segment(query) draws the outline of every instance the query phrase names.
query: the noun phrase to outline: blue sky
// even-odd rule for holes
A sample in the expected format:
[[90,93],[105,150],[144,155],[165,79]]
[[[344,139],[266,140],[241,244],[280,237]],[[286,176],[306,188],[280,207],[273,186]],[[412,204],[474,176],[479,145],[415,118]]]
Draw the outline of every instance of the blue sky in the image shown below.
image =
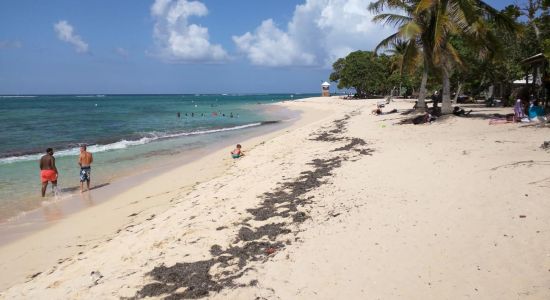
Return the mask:
[[[329,78],[331,62],[356,49],[368,50],[393,30],[370,22],[371,16],[365,9],[370,0],[276,0],[269,1],[247,0],[228,1],[144,0],[93,1],[55,0],[2,0],[0,4],[0,94],[170,93],[283,92],[318,92],[321,81]],[[489,4],[501,8],[512,2],[491,0]]]

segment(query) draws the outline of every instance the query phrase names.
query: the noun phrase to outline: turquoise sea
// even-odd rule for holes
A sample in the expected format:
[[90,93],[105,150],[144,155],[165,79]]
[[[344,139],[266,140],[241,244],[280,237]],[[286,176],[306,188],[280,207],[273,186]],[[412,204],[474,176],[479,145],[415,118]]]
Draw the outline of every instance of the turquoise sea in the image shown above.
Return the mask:
[[280,121],[283,117],[268,113],[265,104],[314,96],[310,94],[265,94],[259,95],[210,94],[206,95],[68,95],[0,96],[0,223],[24,212],[38,208],[44,200],[39,197],[40,186],[38,160],[48,147],[53,147],[60,175],[59,188],[66,193],[75,192],[79,184],[77,158],[79,144],[88,144],[88,150],[94,154],[93,175],[93,185],[105,184],[119,177],[131,174],[135,170],[147,169],[184,151],[206,147],[216,141]]

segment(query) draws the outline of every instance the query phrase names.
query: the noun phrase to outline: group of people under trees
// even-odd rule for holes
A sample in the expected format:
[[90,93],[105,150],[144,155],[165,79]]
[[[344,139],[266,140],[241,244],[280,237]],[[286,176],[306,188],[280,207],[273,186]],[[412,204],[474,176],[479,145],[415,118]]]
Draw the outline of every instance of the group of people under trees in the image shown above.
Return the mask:
[[[508,121],[523,122],[525,123],[530,122],[542,122],[547,123],[550,119],[550,113],[545,110],[540,101],[532,97],[532,100],[527,100],[518,98],[514,107],[514,113],[505,116]],[[439,91],[435,91],[431,97],[432,103],[433,105],[431,109],[427,109],[425,114],[418,116],[413,119],[413,123],[416,124],[429,123],[436,120],[440,113],[438,105],[441,101],[441,94]],[[453,109],[452,114],[456,116],[463,117],[469,116],[472,110],[467,111],[456,105]],[[375,115],[383,115],[397,112],[395,109],[391,111],[385,112],[382,110],[383,106],[379,106],[371,112]],[[415,104],[414,109],[418,109],[418,100]]]

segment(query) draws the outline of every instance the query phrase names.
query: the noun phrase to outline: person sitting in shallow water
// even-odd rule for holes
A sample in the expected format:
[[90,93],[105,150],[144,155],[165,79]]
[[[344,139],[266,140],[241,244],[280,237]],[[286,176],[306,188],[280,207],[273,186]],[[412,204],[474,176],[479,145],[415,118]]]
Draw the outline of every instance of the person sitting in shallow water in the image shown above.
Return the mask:
[[236,147],[231,153],[232,158],[236,159],[241,157],[245,155],[244,154],[241,149],[243,147],[239,144],[237,144]]

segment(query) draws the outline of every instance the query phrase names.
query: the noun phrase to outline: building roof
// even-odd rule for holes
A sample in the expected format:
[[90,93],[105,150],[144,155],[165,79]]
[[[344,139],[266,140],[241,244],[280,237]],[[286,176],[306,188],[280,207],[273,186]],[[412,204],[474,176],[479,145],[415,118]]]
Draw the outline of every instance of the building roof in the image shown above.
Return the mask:
[[532,64],[544,62],[546,59],[546,57],[541,53],[539,53],[535,55],[525,59],[520,62],[523,64]]

